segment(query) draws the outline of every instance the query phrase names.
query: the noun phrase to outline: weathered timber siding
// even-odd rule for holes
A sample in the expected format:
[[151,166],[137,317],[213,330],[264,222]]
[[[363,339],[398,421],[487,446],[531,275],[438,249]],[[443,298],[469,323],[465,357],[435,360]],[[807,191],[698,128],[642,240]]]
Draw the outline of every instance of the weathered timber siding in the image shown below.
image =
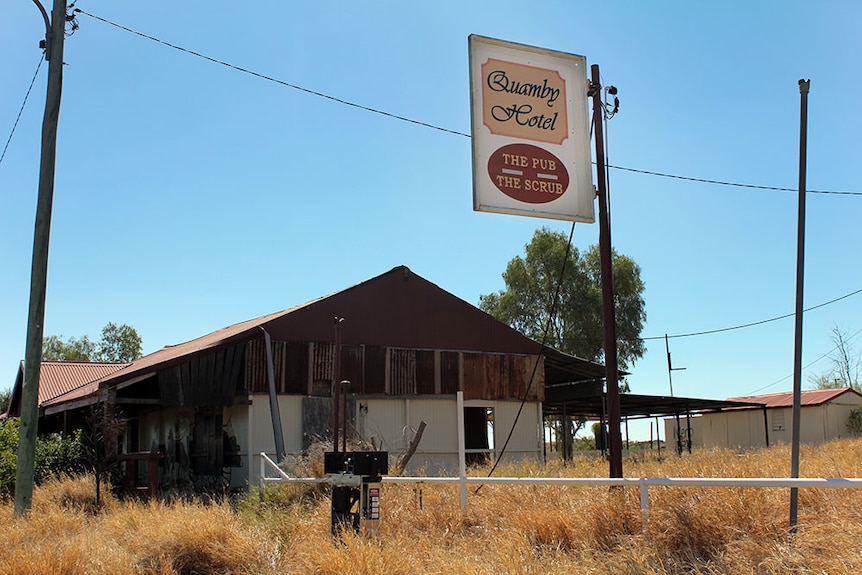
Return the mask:
[[204,355],[193,357],[186,361],[158,372],[158,381],[160,397],[164,406],[222,406],[231,404],[235,395],[243,386],[241,375],[244,363],[244,346],[237,345]]
[[[363,395],[384,394],[394,396],[452,395],[463,389],[466,399],[526,399],[530,401],[542,401],[544,397],[544,363],[539,356],[504,354],[490,354],[433,350],[422,350],[360,345],[343,345],[341,353],[341,379],[350,381],[349,393]],[[273,357],[277,393],[329,396],[334,374],[334,345],[330,342],[283,342],[273,341]],[[263,393],[269,390],[264,343],[261,339],[247,343],[247,385],[251,393]],[[533,368],[538,356],[540,364],[533,375]]]
[[530,381],[537,356],[523,356],[495,354],[464,353],[464,377],[463,386],[465,399],[493,399],[497,400],[516,399],[525,399],[529,401],[544,401],[544,377],[543,362],[537,367],[531,386]]

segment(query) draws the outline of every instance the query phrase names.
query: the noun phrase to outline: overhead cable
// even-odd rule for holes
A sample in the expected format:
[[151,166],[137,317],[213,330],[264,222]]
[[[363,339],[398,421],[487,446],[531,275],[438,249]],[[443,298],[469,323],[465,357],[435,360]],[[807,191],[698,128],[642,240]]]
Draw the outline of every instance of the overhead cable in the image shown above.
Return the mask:
[[[762,391],[774,386],[794,376],[790,374],[779,379],[770,384],[759,388],[749,393],[748,395],[752,396],[757,394]],[[840,344],[836,344],[833,348],[807,364],[803,368],[803,372],[816,363],[830,355],[838,349]],[[847,339],[848,342],[862,332],[862,328]]]
[[40,55],[39,61],[32,79],[28,88],[20,109],[18,113],[9,136],[3,150],[2,154],[0,154],[0,163],[2,163],[16,129],[25,107],[34,84],[36,79],[38,76],[43,60],[43,56]]
[[211,57],[140,32],[76,8],[75,12],[80,13],[123,30],[179,51],[204,59],[213,63],[293,89],[345,105],[413,124],[456,135],[469,137],[469,134],[452,130],[366,106],[293,84]]
[[[680,338],[714,334],[724,332],[747,328],[788,318],[794,316],[795,312],[762,320],[734,326],[696,332],[640,338],[642,341],[670,338]],[[831,304],[858,294],[862,292],[862,288],[826,302],[804,309],[803,312],[808,312]]]
[[[470,134],[384,111],[379,109],[363,105],[294,84],[217,59],[146,34],[109,20],[89,13],[77,7],[74,11],[117,28],[179,51],[237,71],[299,91],[344,105],[412,124],[454,135],[470,138]],[[675,175],[661,172],[631,168],[621,166],[607,165],[609,169],[624,171],[646,175],[717,185],[774,191],[798,191],[791,188],[758,185]],[[830,194],[839,195],[862,196],[862,192],[847,191],[809,190],[805,193],[814,194]]]

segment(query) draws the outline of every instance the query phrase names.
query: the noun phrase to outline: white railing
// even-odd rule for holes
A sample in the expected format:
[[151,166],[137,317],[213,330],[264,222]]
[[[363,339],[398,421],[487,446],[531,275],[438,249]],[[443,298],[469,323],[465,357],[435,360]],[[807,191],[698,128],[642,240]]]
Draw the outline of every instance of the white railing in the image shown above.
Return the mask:
[[[330,482],[329,478],[299,478],[293,477],[288,474],[274,461],[264,452],[260,452],[261,459],[260,470],[260,486],[264,487],[266,483],[326,483]],[[277,475],[276,477],[267,476],[267,469],[275,471]]]
[[[466,506],[466,486],[486,484],[527,485],[552,485],[563,486],[568,485],[591,486],[635,486],[639,487],[641,511],[645,519],[649,515],[649,487],[734,487],[757,488],[862,488],[862,478],[683,478],[582,478],[528,477],[469,477],[463,473],[458,477],[382,477],[382,483],[445,484],[459,484],[462,493],[461,504],[462,512]],[[292,478],[264,453],[261,453],[261,485],[269,482],[326,483],[331,481],[327,478]],[[266,467],[276,471],[279,477],[266,477]]]

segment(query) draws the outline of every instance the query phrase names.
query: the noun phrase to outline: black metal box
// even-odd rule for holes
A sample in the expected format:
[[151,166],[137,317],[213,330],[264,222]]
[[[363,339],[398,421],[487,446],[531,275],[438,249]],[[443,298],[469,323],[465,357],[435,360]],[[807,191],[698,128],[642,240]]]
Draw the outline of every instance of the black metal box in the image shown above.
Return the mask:
[[324,452],[324,472],[328,474],[345,473],[369,477],[380,477],[388,474],[388,451],[355,451],[353,452]]

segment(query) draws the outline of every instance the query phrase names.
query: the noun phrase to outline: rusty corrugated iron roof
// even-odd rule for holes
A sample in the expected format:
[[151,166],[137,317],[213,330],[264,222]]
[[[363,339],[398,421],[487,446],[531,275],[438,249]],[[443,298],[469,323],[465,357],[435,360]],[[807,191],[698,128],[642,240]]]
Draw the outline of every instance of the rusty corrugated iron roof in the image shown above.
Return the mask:
[[390,271],[340,291],[285,310],[235,324],[187,342],[166,347],[132,362],[127,368],[102,378],[98,384],[113,384],[143,375],[191,356],[249,339],[263,333],[261,328],[268,330],[276,341],[329,341],[334,339],[333,317],[345,317],[342,340],[346,344],[363,344],[416,349],[447,349],[464,351],[533,354],[541,353],[540,345],[472,305],[416,274],[405,266],[398,266]]
[[[815,390],[805,390],[801,392],[800,401],[800,406],[813,406],[825,404],[847,393],[857,396],[860,403],[862,403],[862,395],[851,388],[842,388]],[[739,397],[728,399],[732,401],[753,402],[765,404],[766,408],[780,408],[793,406],[793,392],[771,394]]]
[[126,367],[129,363],[116,364],[110,363],[43,361],[40,368],[39,391],[39,403],[41,404],[48,400],[53,399]]
[[253,334],[260,333],[261,326],[270,320],[278,318],[308,304],[299,306],[232,325],[195,339],[180,344],[170,345],[122,366],[122,369],[106,374],[61,396],[46,401],[45,405],[48,406],[89,396],[97,391],[103,384],[109,385],[155,371],[159,368],[180,359],[220,347],[228,343],[242,340],[249,337]]
[[[124,368],[106,375],[57,398],[47,401],[48,406],[88,396],[103,388],[155,373],[159,370],[214,350],[262,336],[265,328],[274,340],[327,342],[334,339],[334,317],[348,318],[343,327],[343,343],[348,344],[361,344],[414,349],[442,349],[477,352],[526,354],[551,353],[541,348],[540,344],[474,306],[416,274],[405,266],[397,266],[391,270],[354,286],[288,309],[235,324],[186,342],[169,346],[136,360]],[[555,351],[554,358],[564,357],[579,365],[581,370],[574,379],[600,377],[604,372],[600,365]],[[562,378],[571,380],[574,367],[555,361],[551,373],[558,367]]]
[[[70,394],[76,393],[80,390],[91,390],[93,382],[121,370],[130,365],[129,363],[102,363],[51,361],[43,361],[40,366],[38,404],[41,407],[55,400],[60,401]],[[18,404],[20,400],[20,390],[23,383],[25,371],[25,362],[21,360],[9,408],[9,412],[16,415],[19,411]]]

